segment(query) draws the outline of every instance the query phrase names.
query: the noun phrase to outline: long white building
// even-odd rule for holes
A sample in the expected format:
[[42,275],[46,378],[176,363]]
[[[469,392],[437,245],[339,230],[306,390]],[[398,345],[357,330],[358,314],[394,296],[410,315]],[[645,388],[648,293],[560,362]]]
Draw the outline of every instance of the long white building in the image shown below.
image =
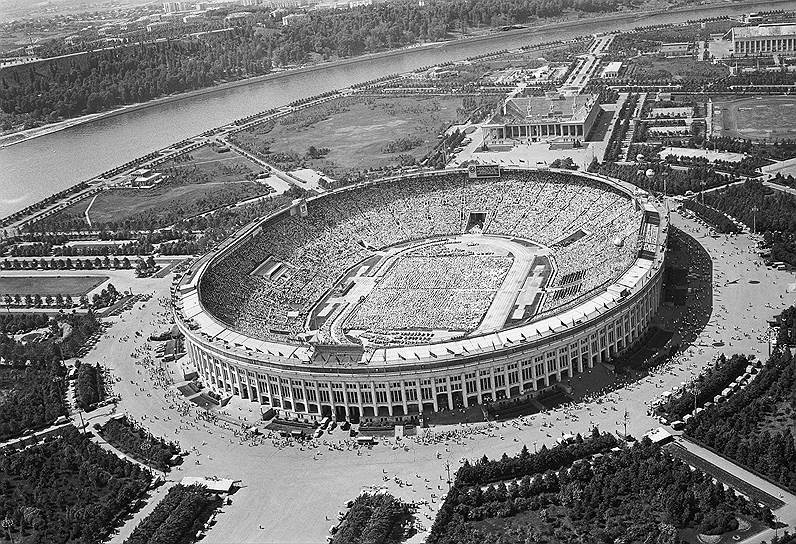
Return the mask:
[[758,26],[732,28],[728,34],[732,42],[732,53],[737,56],[752,56],[782,54],[796,54],[796,23],[789,24],[762,24]]

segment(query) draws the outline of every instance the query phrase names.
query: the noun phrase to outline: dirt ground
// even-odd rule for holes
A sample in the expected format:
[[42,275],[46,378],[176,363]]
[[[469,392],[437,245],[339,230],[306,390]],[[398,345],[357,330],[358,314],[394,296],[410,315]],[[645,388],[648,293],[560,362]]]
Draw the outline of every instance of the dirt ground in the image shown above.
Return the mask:
[[714,132],[718,132],[722,136],[737,138],[760,139],[792,139],[796,134],[796,98],[785,96],[758,97],[714,103]]

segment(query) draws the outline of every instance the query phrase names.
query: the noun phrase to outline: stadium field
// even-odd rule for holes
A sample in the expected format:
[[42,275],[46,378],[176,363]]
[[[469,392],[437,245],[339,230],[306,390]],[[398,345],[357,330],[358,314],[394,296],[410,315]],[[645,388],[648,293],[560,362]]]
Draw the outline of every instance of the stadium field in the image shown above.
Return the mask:
[[59,295],[82,296],[108,280],[109,276],[9,276],[0,278],[0,295],[39,295],[43,296],[52,295]]
[[713,116],[713,133],[718,135],[736,138],[743,138],[755,140],[793,138],[796,134],[796,97],[780,96],[776,97],[757,97],[714,103]]
[[375,272],[375,283],[346,323],[345,329],[377,331],[431,329],[468,332],[501,328],[519,301],[518,295],[532,270],[536,250],[504,239],[478,236],[455,238],[441,244],[425,245],[385,259]]

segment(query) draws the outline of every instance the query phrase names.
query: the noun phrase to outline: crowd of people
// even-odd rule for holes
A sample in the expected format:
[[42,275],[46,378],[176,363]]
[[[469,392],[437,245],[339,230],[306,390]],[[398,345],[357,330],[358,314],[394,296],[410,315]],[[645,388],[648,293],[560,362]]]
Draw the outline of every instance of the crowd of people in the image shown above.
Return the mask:
[[411,255],[399,259],[392,265],[377,286],[359,306],[347,324],[348,328],[375,331],[388,331],[406,328],[416,329],[441,327],[457,330],[469,331],[476,328],[511,266],[513,260],[507,256],[460,255],[452,256],[417,256]]
[[[560,278],[583,270],[581,285],[549,304],[559,305],[606,282],[630,264],[637,249],[637,232],[641,213],[630,198],[606,186],[579,177],[553,172],[504,173],[500,179],[472,180],[458,173],[359,187],[309,202],[307,216],[284,214],[263,225],[263,229],[215,264],[203,275],[202,298],[209,311],[245,334],[258,338],[281,341],[294,340],[304,331],[304,324],[313,304],[351,267],[374,254],[377,249],[408,241],[462,234],[468,226],[471,213],[483,214],[482,233],[520,237],[551,246]],[[442,282],[446,274],[434,273],[434,267],[426,263],[417,271],[424,286]],[[284,272],[271,276],[252,273],[267,259],[282,262]],[[566,287],[554,279],[553,290]],[[572,242],[571,235],[578,231],[581,236]]]

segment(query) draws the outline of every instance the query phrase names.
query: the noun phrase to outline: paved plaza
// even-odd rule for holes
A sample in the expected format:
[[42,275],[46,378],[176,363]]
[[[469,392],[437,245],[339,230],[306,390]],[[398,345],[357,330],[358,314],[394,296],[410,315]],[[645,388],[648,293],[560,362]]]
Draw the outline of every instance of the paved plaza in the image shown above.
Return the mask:
[[[175,375],[142,362],[152,346],[144,340],[151,332],[165,328],[171,322],[166,304],[170,279],[130,280],[136,292],[152,292],[153,298],[110,320],[112,326],[86,360],[108,366],[117,379],[113,388],[122,396],[115,413],[126,413],[145,423],[150,433],[175,441],[192,453],[168,477],[176,482],[185,476],[217,476],[239,480],[240,488],[232,497],[232,504],[223,507],[206,538],[207,543],[323,542],[339,511],[365,487],[384,487],[400,499],[425,503],[418,509],[418,522],[428,530],[447,486],[446,462],[453,474],[464,458],[498,457],[504,452],[514,454],[525,444],[537,450],[543,444],[550,446],[564,433],[586,433],[595,425],[606,431],[621,431],[623,411],[629,411],[628,431],[637,436],[659,425],[647,412],[652,399],[695,374],[719,352],[753,354],[764,359],[767,354],[767,319],[794,302],[795,294],[786,292],[786,286],[794,281],[792,273],[766,269],[755,255],[749,236],[711,238],[704,226],[673,213],[672,223],[705,246],[713,261],[714,301],[711,319],[692,347],[678,359],[636,382],[611,391],[604,386],[609,370],[600,367],[577,377],[576,390],[585,391],[588,401],[504,423],[444,426],[425,429],[422,437],[407,437],[399,442],[386,438],[371,449],[357,449],[340,429],[306,446],[276,437],[245,438],[238,425],[208,422],[169,385]],[[254,423],[260,418],[260,406],[235,397],[224,410],[230,420]],[[107,407],[88,415],[88,425],[107,419],[112,409]],[[600,374],[599,385],[590,387],[590,376]],[[412,539],[420,543],[425,536],[422,531]],[[724,342],[724,347],[712,347],[718,341]]]

